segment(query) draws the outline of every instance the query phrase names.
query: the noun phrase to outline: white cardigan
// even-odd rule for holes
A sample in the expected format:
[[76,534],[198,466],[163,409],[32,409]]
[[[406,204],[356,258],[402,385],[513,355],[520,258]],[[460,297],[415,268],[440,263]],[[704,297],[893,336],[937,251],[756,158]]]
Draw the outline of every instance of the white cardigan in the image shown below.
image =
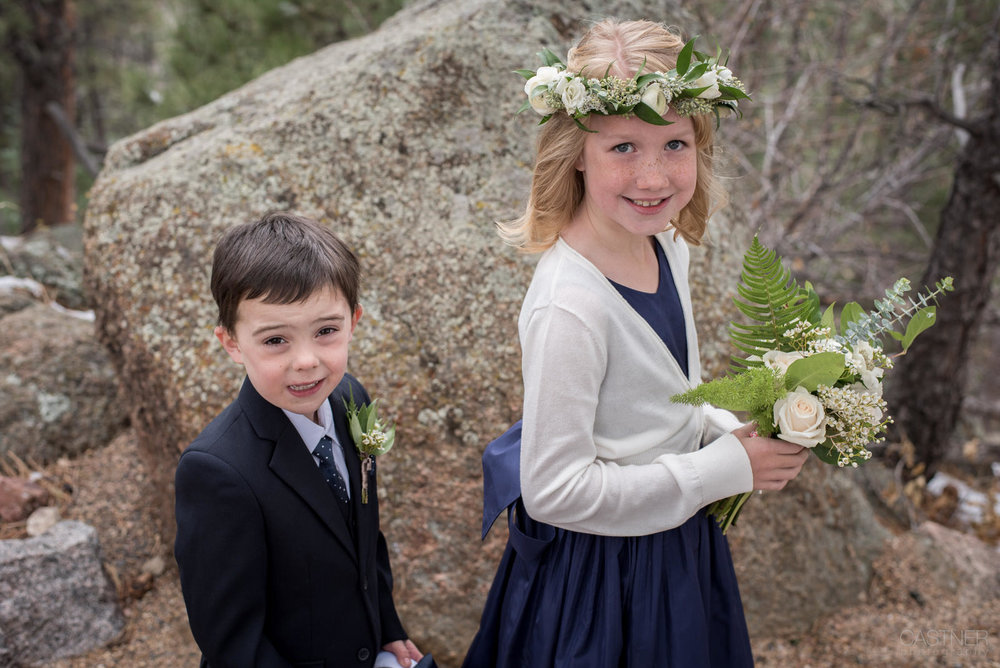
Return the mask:
[[741,424],[731,412],[671,403],[670,397],[700,383],[700,362],[688,281],[689,252],[685,243],[664,232],[656,237],[664,248],[684,311],[688,350],[688,379],[661,339],[598,269],[561,239],[541,256],[522,306],[519,324],[525,392],[520,467],[521,494],[530,517],[561,528],[602,535],[633,536],[649,534],[680,526],[700,508],[716,500],[753,489],[750,461],[738,439],[729,432]]

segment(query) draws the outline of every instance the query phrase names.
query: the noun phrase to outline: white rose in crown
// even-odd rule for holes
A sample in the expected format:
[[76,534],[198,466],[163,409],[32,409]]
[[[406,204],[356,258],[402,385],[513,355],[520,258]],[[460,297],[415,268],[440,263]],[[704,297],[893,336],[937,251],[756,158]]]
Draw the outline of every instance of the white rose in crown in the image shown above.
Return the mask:
[[652,83],[647,87],[642,96],[641,101],[654,110],[660,117],[666,113],[668,105],[668,101],[661,86],[656,83]]
[[586,86],[581,79],[576,78],[567,83],[562,89],[561,96],[562,102],[568,113],[573,114],[577,112],[583,104],[586,98],[587,92]]
[[698,98],[707,99],[714,99],[721,96],[721,92],[718,86],[718,74],[712,70],[707,71],[692,84],[692,87],[697,88],[707,87],[706,89],[697,95]]
[[719,81],[720,81],[724,84],[729,82],[733,79],[733,75],[730,69],[724,66],[719,66],[717,65],[715,69]]
[[525,84],[524,91],[528,96],[531,107],[538,113],[542,115],[547,115],[553,113],[558,110],[551,107],[546,103],[544,93],[547,90],[561,78],[561,72],[557,67],[545,66],[539,68],[534,76],[528,79]]
[[778,438],[806,447],[811,448],[826,440],[826,418],[824,409],[819,399],[800,386],[777,401],[773,407],[774,421],[778,429]]
[[805,357],[804,353],[798,352],[788,352],[773,350],[765,353],[762,357],[763,364],[768,367],[783,374],[787,372],[789,366],[794,362]]
[[536,71],[535,75],[526,81],[524,90],[526,94],[531,95],[535,88],[539,86],[550,86],[559,80],[561,71],[559,68],[548,66],[542,66]]

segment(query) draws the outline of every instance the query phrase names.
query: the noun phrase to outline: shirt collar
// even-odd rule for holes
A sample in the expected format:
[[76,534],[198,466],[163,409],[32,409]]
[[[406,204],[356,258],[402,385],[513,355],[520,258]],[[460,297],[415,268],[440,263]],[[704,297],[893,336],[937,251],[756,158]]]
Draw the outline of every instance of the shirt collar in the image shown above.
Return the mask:
[[334,442],[338,441],[334,427],[332,409],[328,400],[322,402],[317,412],[318,424],[303,415],[282,409],[297,431],[310,452],[314,449],[316,445],[323,436],[328,435]]

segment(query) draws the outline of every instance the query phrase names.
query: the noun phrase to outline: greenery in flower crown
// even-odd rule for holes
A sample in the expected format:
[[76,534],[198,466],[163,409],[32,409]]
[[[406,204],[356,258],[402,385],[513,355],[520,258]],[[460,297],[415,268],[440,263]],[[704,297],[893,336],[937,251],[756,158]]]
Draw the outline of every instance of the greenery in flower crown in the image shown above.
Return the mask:
[[524,89],[528,99],[517,112],[531,108],[543,116],[539,124],[547,122],[557,111],[564,111],[573,118],[581,129],[591,132],[580,120],[592,113],[607,115],[633,115],[653,125],[669,125],[663,116],[671,105],[680,116],[713,113],[719,121],[720,109],[727,109],[739,116],[738,99],[749,99],[742,82],[721,62],[721,50],[713,57],[693,49],[696,37],[686,43],[678,55],[676,67],[668,72],[643,72],[645,62],[632,79],[622,79],[609,74],[611,65],[601,78],[589,78],[585,72],[575,73],[566,71],[566,65],[547,48],[538,53],[544,65],[537,70],[516,70],[527,80]]

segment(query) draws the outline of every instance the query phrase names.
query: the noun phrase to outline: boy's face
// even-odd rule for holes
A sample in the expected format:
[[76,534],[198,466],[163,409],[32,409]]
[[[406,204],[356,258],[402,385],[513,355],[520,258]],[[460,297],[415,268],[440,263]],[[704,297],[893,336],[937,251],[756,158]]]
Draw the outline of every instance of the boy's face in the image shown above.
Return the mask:
[[260,298],[245,300],[239,304],[234,332],[218,326],[214,332],[232,359],[244,366],[250,381],[261,396],[275,406],[307,417],[315,421],[317,409],[343,378],[348,360],[348,346],[362,311],[359,305],[353,313],[339,289],[326,288],[311,295],[303,301],[290,304],[271,304],[263,302]]

